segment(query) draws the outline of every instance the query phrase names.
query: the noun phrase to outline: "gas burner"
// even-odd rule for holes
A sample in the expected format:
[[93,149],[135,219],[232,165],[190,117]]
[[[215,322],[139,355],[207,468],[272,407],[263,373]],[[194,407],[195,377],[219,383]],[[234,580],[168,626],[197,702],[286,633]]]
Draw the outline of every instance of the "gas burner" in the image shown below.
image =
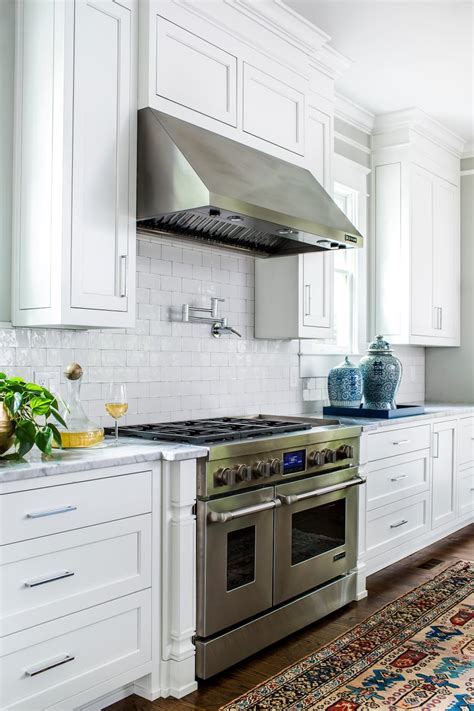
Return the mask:
[[[209,443],[233,441],[311,429],[312,425],[308,423],[273,419],[261,416],[254,417],[227,417],[180,421],[174,422],[124,426],[119,427],[119,435],[155,440],[179,442],[199,445]],[[112,428],[105,428],[108,434],[114,433]]]

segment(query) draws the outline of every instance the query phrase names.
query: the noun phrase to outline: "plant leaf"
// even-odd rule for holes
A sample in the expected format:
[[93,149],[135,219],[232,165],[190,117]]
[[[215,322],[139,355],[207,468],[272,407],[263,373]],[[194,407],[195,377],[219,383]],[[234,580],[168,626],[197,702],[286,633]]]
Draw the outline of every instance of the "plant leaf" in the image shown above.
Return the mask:
[[48,422],[47,426],[50,428],[53,434],[53,438],[56,443],[58,447],[62,448],[62,444],[61,435],[57,427],[53,423],[49,422]]
[[19,440],[18,443],[17,452],[17,456],[18,458],[22,458],[31,450],[34,445],[34,440],[32,441],[28,440],[24,439],[26,440]]
[[29,404],[34,415],[40,416],[43,415],[49,415],[51,406],[49,400],[39,397],[34,397],[30,400]]
[[35,383],[27,383],[26,385],[26,389],[33,392],[43,393],[43,388]]
[[51,409],[51,413],[54,417],[60,424],[66,428],[67,428],[67,425],[63,418],[60,414],[57,409],[52,406],[51,405],[50,411]]
[[7,376],[6,375],[5,373],[1,372],[0,373],[0,380],[5,380]]
[[18,440],[31,442],[32,446],[34,444],[37,428],[33,422],[29,420],[20,420],[16,425],[15,430],[15,434]]
[[41,428],[36,434],[35,439],[35,443],[38,448],[44,453],[48,455],[52,454],[52,449],[53,433],[50,427],[47,425]]

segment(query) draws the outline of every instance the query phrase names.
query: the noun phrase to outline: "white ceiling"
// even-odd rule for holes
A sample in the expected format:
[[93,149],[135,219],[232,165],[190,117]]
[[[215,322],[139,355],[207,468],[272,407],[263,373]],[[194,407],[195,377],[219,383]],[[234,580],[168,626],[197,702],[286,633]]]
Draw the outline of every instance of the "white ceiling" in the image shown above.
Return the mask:
[[353,65],[337,82],[336,87],[339,92],[376,114],[416,107],[421,109],[469,142],[474,140],[474,0],[286,0],[286,4],[298,12],[332,37],[330,45],[353,61]]

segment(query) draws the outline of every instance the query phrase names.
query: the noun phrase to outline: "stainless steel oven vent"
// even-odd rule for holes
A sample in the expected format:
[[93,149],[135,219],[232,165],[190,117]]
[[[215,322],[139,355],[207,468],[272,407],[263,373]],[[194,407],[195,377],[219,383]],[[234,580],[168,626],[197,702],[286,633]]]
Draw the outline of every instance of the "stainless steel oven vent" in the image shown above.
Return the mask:
[[310,171],[227,138],[149,108],[138,111],[138,173],[137,210],[138,230],[149,232],[167,232],[205,242],[249,250],[260,256],[276,256],[313,251],[361,247],[363,242],[361,235],[315,178]]

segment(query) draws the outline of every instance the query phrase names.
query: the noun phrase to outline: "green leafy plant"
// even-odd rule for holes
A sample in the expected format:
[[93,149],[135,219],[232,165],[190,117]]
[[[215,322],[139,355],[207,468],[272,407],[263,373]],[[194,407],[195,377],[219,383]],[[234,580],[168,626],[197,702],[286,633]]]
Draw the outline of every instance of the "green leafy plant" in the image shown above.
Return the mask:
[[61,436],[56,425],[48,418],[52,418],[57,422],[66,427],[65,423],[59,412],[58,402],[55,396],[46,389],[34,383],[28,383],[18,377],[8,378],[5,373],[0,373],[0,399],[14,424],[14,440],[15,454],[6,455],[6,458],[15,459],[23,458],[35,444],[45,455],[50,455],[52,451],[53,440],[61,448]]

